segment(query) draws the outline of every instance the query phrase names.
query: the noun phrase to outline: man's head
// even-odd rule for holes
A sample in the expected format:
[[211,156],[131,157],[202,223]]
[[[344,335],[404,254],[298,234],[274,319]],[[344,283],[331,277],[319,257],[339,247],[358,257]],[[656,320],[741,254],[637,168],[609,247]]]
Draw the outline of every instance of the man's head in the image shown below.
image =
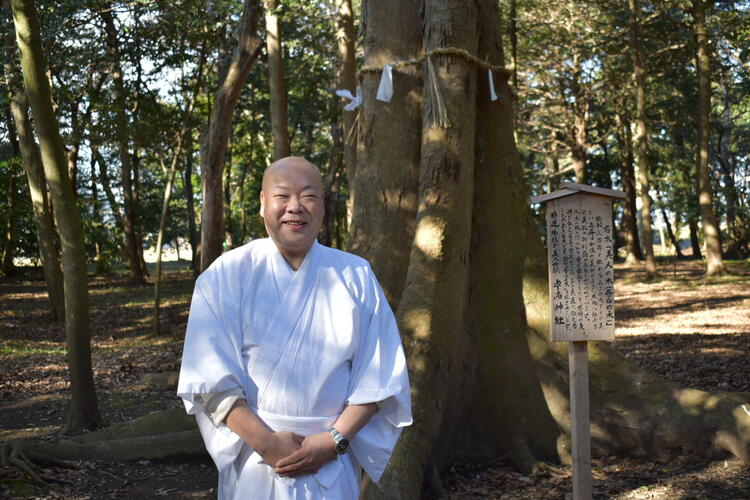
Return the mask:
[[264,173],[261,195],[261,214],[268,234],[291,265],[296,268],[300,264],[319,233],[324,215],[324,197],[321,176],[317,167],[303,158],[297,157],[286,157],[271,164]]

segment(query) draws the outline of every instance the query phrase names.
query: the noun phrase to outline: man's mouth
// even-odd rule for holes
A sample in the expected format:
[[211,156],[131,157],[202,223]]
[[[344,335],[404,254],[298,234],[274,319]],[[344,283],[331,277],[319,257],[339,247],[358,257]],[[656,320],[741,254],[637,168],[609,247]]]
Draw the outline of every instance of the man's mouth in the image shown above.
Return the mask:
[[300,227],[306,224],[305,222],[301,221],[285,221],[282,223],[289,225],[293,227]]

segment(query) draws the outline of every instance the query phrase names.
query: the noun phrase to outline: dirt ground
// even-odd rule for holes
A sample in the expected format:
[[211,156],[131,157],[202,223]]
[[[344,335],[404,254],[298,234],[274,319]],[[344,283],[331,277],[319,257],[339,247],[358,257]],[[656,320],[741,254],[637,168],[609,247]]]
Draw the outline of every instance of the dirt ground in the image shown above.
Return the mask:
[[[750,392],[750,262],[730,264],[727,277],[705,279],[701,262],[663,262],[660,280],[643,284],[643,268],[616,265],[617,325],[617,349],[630,360],[682,385],[708,390]],[[106,423],[118,422],[159,410],[181,406],[172,389],[155,387],[143,382],[144,374],[175,371],[178,367],[191,290],[190,275],[184,263],[170,263],[163,301],[163,336],[150,337],[152,287],[129,287],[121,275],[91,278],[91,318],[94,371],[102,417]],[[19,438],[57,440],[66,436],[62,433],[68,398],[63,325],[50,322],[43,282],[33,275],[18,280],[0,280],[0,443]],[[215,498],[216,472],[210,459],[206,456],[176,460],[110,464],[82,461],[73,469],[46,466],[47,477],[54,478],[55,491],[31,486],[14,478],[0,482],[0,498],[64,498],[77,500],[119,498]],[[637,499],[750,499],[750,469],[731,459],[713,461],[684,456],[669,462],[609,456],[593,458],[594,498]],[[451,498],[564,499],[571,487],[570,468],[553,464],[537,474],[526,476],[516,473],[507,461],[501,460],[479,464],[457,464],[444,474],[443,482]],[[15,471],[0,469],[0,478]]]

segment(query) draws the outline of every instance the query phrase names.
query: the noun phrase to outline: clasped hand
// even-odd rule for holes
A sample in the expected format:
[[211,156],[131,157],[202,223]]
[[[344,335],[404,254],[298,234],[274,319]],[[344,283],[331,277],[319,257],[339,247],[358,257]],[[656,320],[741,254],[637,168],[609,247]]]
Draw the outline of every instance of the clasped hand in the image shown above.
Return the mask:
[[286,431],[273,433],[271,438],[272,442],[263,455],[264,461],[275,469],[276,473],[283,477],[295,477],[314,473],[327,463],[337,457],[332,436],[327,431],[305,437]]

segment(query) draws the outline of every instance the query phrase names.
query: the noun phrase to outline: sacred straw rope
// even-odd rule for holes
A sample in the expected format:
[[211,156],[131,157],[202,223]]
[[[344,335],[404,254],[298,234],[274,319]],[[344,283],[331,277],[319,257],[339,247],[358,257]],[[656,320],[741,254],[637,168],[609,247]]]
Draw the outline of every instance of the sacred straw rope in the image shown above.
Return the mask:
[[[426,52],[419,56],[414,58],[404,60],[396,61],[389,63],[393,68],[398,68],[410,65],[422,64],[429,56],[446,55],[451,55],[461,57],[470,62],[482,68],[487,69],[510,76],[512,72],[501,65],[494,65],[482,60],[465,50],[453,47],[442,47]],[[370,72],[378,72],[383,70],[386,65],[371,65],[367,66],[363,66],[359,71],[360,74]]]

